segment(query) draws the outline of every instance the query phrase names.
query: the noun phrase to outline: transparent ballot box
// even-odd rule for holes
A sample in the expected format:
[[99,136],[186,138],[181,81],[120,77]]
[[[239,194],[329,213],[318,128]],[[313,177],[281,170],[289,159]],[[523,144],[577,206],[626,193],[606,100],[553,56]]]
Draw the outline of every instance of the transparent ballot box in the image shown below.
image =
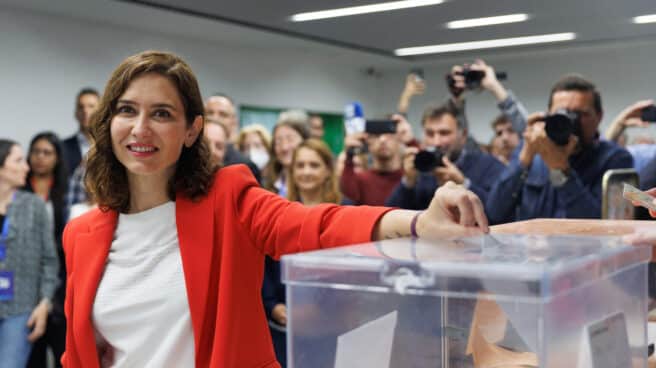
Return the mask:
[[647,265],[652,249],[624,245],[619,237],[507,235],[497,235],[436,242],[407,239],[400,239],[284,256],[282,278],[286,285],[288,309],[288,366],[294,368],[402,368],[469,367],[501,368],[540,367],[612,368],[646,367]]

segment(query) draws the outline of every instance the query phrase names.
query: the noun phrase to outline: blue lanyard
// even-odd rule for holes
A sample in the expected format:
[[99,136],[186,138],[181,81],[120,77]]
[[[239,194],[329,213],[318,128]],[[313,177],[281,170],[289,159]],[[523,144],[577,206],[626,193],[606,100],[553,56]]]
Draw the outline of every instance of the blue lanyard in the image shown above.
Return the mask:
[[4,246],[6,244],[6,240],[8,236],[9,226],[9,213],[7,212],[5,216],[5,220],[2,228],[2,232],[0,235],[0,246]]
[[[4,223],[2,228],[2,232],[0,235],[0,246],[6,246],[6,241],[8,237],[9,230],[10,216],[10,211],[8,210],[6,211]],[[16,197],[16,193],[14,193],[12,197],[12,201],[9,203],[12,203]]]

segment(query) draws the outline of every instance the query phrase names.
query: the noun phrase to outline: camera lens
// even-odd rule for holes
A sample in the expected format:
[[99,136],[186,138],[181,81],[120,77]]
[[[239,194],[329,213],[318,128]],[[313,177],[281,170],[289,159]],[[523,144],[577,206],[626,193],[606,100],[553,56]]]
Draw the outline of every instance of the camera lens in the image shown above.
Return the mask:
[[545,131],[548,137],[557,145],[564,146],[568,143],[570,135],[575,134],[579,134],[580,128],[580,124],[578,114],[564,109],[560,109],[545,118]]

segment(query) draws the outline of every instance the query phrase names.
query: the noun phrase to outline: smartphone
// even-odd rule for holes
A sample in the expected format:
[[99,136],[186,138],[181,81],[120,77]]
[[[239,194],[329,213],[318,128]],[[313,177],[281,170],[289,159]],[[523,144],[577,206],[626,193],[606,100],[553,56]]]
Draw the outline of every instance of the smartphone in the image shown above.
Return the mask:
[[646,107],[641,110],[641,120],[645,121],[646,122],[656,122],[656,105],[651,105]]
[[422,68],[414,68],[410,70],[410,74],[416,75],[415,76],[418,81],[420,81],[424,80],[424,72]]
[[384,134],[389,134],[387,133],[396,134],[396,126],[397,122],[393,120],[366,120],[365,125],[365,132],[369,134],[379,135]]
[[630,168],[628,169],[615,169],[606,171],[602,179],[602,219],[635,219],[635,209],[631,202],[625,200],[626,196],[626,185],[637,187],[639,184],[639,177],[635,169]]
[[344,123],[346,134],[350,135],[364,132],[365,128],[365,122],[363,110],[362,106],[358,101],[347,104],[344,109]]

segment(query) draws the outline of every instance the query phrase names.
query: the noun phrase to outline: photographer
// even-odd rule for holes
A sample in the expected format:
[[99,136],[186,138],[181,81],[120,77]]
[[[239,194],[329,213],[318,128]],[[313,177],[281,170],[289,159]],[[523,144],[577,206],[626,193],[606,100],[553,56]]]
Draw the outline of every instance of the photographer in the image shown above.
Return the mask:
[[[483,60],[477,59],[473,64],[457,65],[452,67],[451,73],[447,75],[447,86],[452,96],[450,102],[457,110],[457,114],[463,118],[467,126],[465,115],[465,93],[467,90],[482,89],[489,91],[497,101],[497,106],[503,115],[508,120],[503,124],[493,124],[493,128],[495,132],[495,136],[498,136],[504,132],[515,135],[516,139],[511,138],[507,141],[515,144],[515,146],[504,150],[511,153],[516,147],[516,143],[519,139],[518,135],[523,132],[526,126],[527,114],[526,109],[510,90],[507,90],[499,80],[499,76],[505,78],[505,73],[497,73],[493,67],[486,64]],[[510,160],[510,154],[505,158]],[[497,117],[496,121],[501,121]]]
[[455,111],[447,105],[430,107],[425,110],[422,118],[423,138],[422,146],[426,151],[419,152],[417,148],[407,148],[403,159],[403,178],[385,204],[407,209],[423,209],[427,208],[436,189],[445,182],[450,181],[463,185],[478,195],[480,199],[484,203],[495,178],[503,171],[504,165],[491,156],[479,150],[472,151],[466,147],[467,137],[467,130],[462,121],[457,119]]
[[[631,127],[644,128],[649,127],[649,122],[642,119],[642,110],[655,104],[653,100],[643,100],[635,103],[624,109],[613,121],[605,132],[605,136],[607,140],[619,143],[620,138],[625,136],[625,130]],[[640,174],[650,161],[656,157],[656,144],[632,144],[625,147],[631,154],[634,160],[634,167]]]
[[493,223],[498,223],[536,218],[601,218],[601,184],[604,173],[610,169],[632,167],[632,159],[629,153],[615,144],[599,139],[598,129],[603,113],[600,94],[592,83],[579,76],[569,75],[558,81],[551,90],[549,101],[549,114],[535,113],[530,116],[518,157],[513,159],[489,193],[485,210]]
[[[357,205],[383,205],[394,188],[400,181],[403,174],[401,166],[401,142],[395,133],[374,134],[368,133],[355,133],[345,137],[346,160],[340,179],[340,188],[343,194]],[[354,153],[363,151],[366,145],[373,161],[369,169],[356,173],[353,159]]]

